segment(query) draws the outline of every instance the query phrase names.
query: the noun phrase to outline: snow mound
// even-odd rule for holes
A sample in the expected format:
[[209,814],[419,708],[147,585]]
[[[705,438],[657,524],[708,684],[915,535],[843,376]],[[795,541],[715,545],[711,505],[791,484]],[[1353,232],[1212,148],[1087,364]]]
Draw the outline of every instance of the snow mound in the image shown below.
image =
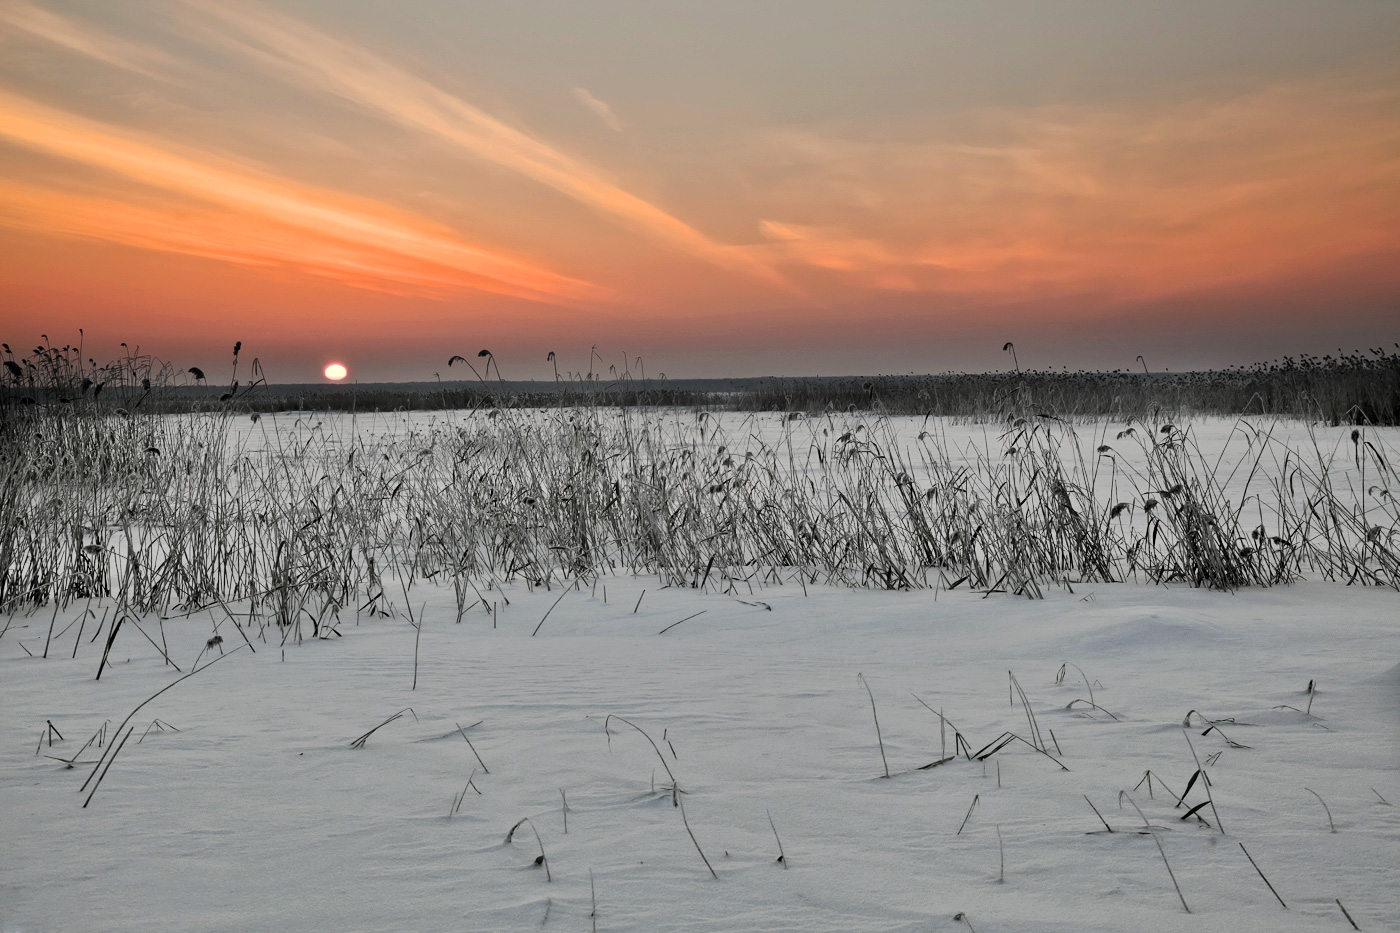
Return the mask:
[[[1279,708],[1253,710],[1232,714],[1238,726],[1295,725],[1309,725],[1320,718],[1310,715],[1301,709]],[[1229,723],[1222,721],[1222,725],[1228,730]]]
[[1362,682],[1372,684],[1377,684],[1389,686],[1400,686],[1400,663],[1397,663],[1380,674],[1367,678]]
[[1206,623],[1178,621],[1166,618],[1157,613],[1149,613],[1092,631],[1081,638],[1079,643],[1082,648],[1090,650],[1131,650],[1144,648],[1189,647],[1205,647],[1224,641],[1226,637],[1218,626]]

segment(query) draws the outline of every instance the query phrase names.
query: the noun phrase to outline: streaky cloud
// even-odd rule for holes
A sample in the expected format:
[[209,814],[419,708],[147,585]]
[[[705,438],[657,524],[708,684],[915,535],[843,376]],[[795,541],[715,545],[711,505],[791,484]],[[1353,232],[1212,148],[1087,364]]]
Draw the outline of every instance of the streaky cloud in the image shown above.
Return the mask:
[[280,75],[283,79],[308,90],[334,95],[409,129],[436,138],[481,159],[530,178],[658,240],[716,266],[782,285],[783,277],[768,264],[743,248],[717,242],[669,213],[607,180],[594,168],[373,53],[330,36],[302,22],[258,4],[204,0],[182,0],[240,34],[241,40],[210,31],[207,38]]
[[156,79],[162,67],[172,64],[172,60],[162,52],[93,30],[81,23],[21,0],[0,5],[0,22],[29,35],[109,65]]
[[[1076,104],[987,109],[971,112],[955,125],[946,121],[881,133],[867,125],[778,127],[756,141],[751,188],[763,192],[758,204],[766,243],[752,247],[786,270],[808,267],[858,288],[908,288],[970,301],[1015,302],[1088,295],[1096,305],[1140,301],[1205,289],[1256,289],[1287,274],[1364,262],[1379,277],[1381,256],[1400,257],[1400,175],[1394,153],[1400,150],[1400,84],[1392,66],[1302,80],[1284,81],[1131,107]],[[817,222],[788,223],[794,214]]]
[[[0,90],[0,137],[24,147],[104,170],[123,179],[119,196],[101,205],[82,205],[56,197],[45,210],[31,197],[21,199],[31,220],[46,216],[52,229],[120,239],[127,228],[130,242],[163,242],[168,250],[182,245],[201,255],[216,256],[219,224],[207,224],[208,245],[197,249],[190,246],[200,238],[166,229],[159,237],[150,233],[159,227],[149,210],[118,210],[116,204],[131,202],[130,182],[216,206],[229,214],[279,225],[277,234],[263,234],[248,228],[239,246],[224,252],[254,261],[280,260],[303,266],[307,255],[324,257],[309,264],[326,274],[339,267],[346,282],[379,281],[386,285],[471,288],[535,300],[572,302],[601,296],[599,287],[464,241],[454,231],[409,213],[363,198],[310,186],[194,149],[129,134]],[[63,219],[71,210],[93,215],[80,222]],[[184,218],[180,205],[168,205],[169,219]],[[231,240],[239,241],[238,224],[228,229]]]

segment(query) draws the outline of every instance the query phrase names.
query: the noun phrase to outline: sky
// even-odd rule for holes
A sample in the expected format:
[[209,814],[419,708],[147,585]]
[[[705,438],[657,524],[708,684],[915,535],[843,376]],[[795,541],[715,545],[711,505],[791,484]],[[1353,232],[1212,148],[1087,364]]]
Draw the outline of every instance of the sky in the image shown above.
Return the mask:
[[0,0],[0,337],[15,348],[83,341],[89,356],[115,355],[121,341],[179,364],[218,368],[239,340],[276,382],[312,382],[334,360],[361,382],[432,379],[452,356],[490,348],[507,378],[540,378],[589,368],[594,348],[611,365],[675,377],[981,371],[1012,366],[1002,344],[1014,340],[1020,366],[1083,368],[1204,368],[1400,341],[1400,4],[1393,2],[823,2],[537,2],[150,0]]

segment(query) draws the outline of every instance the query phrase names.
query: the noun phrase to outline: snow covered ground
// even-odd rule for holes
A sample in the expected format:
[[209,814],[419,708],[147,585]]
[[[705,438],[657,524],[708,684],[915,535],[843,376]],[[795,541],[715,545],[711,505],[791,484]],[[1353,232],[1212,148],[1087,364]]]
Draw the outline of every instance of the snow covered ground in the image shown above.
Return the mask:
[[[731,593],[663,587],[657,577],[614,571],[578,588],[488,587],[459,623],[453,587],[419,579],[387,616],[341,610],[337,627],[307,638],[223,609],[123,624],[102,677],[94,681],[114,608],[110,600],[0,618],[0,930],[692,930],[895,931],[1350,930],[1344,907],[1362,930],[1400,929],[1400,598],[1393,590],[1308,580],[1284,587],[1223,592],[1136,583],[1045,585],[1043,601],[958,588],[900,592],[843,589],[761,574]],[[1027,438],[989,426],[933,420],[673,412],[598,416],[630,437],[650,431],[659,452],[696,443],[765,455],[796,476],[817,475],[838,457],[842,431],[900,453],[915,470],[928,458],[990,477]],[[1396,506],[1384,486],[1400,433],[1201,418],[1184,435],[1225,496],[1268,522],[1272,505],[1307,496],[1299,464],[1389,536]],[[364,416],[284,415],[237,422],[231,449],[249,455],[280,448],[311,478],[347,468],[346,446],[411,458],[487,413]],[[1102,505],[1154,494],[1140,482],[1148,427],[1094,422],[1034,439],[1074,458]],[[511,413],[514,430],[530,433],[530,413]]]
[[[659,587],[655,580],[621,575],[577,591],[506,589],[494,621],[479,605],[458,625],[451,590],[418,585],[412,602],[426,604],[415,676],[415,630],[404,618],[347,618],[329,638],[282,645],[276,628],[251,629],[255,654],[220,612],[223,658],[139,709],[134,731],[85,809],[81,786],[102,752],[89,746],[72,770],[50,756],[70,758],[106,720],[108,744],[131,709],[180,676],[139,631],[123,628],[101,681],[94,681],[104,639],[77,642],[78,605],[58,615],[46,660],[49,609],[11,619],[0,651],[0,930],[546,930],[1057,931],[1350,930],[1337,898],[1363,930],[1400,929],[1400,707],[1400,600],[1393,591],[1314,582],[1232,593],[1124,584],[1047,588],[1044,601],[957,591],[903,593],[779,585],[731,596]],[[939,708],[977,751],[1007,730],[1034,738],[1021,701],[1009,702],[1010,670],[1024,690],[1051,758],[1015,741],[983,762],[958,759],[917,771],[942,755]],[[141,626],[187,673],[216,626],[209,613]],[[1175,805],[1197,767],[1188,737],[1212,781],[1204,823],[1181,815],[1207,799],[1200,781]],[[712,878],[666,788],[676,778],[688,826],[718,877]],[[890,775],[887,779],[868,697],[857,675],[872,689]],[[413,708],[353,749],[352,741],[405,707]],[[1287,905],[1284,910],[1241,850],[1242,842]],[[35,750],[49,720],[65,738]],[[1125,798],[1124,789],[1150,821],[1156,842]],[[1192,912],[1182,909],[1158,843]]]

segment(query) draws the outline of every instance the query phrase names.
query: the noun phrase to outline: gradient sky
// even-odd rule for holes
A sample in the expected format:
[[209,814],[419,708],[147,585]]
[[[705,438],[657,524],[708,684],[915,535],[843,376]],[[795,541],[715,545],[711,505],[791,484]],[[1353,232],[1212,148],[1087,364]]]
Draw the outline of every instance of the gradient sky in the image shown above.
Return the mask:
[[553,377],[545,354],[557,350],[561,369],[587,369],[591,344],[619,366],[624,353],[672,376],[921,372],[1004,368],[1011,339],[1024,366],[1129,367],[1140,353],[1157,369],[1202,367],[1400,341],[1400,3],[1387,2],[832,2],[580,3],[309,0],[264,4],[234,0],[0,0],[0,338],[18,347],[85,334],[90,355],[112,354],[123,340],[180,364],[217,367],[239,339],[277,382],[311,381],[334,359],[361,381],[432,378],[450,355],[491,347],[509,378]]

